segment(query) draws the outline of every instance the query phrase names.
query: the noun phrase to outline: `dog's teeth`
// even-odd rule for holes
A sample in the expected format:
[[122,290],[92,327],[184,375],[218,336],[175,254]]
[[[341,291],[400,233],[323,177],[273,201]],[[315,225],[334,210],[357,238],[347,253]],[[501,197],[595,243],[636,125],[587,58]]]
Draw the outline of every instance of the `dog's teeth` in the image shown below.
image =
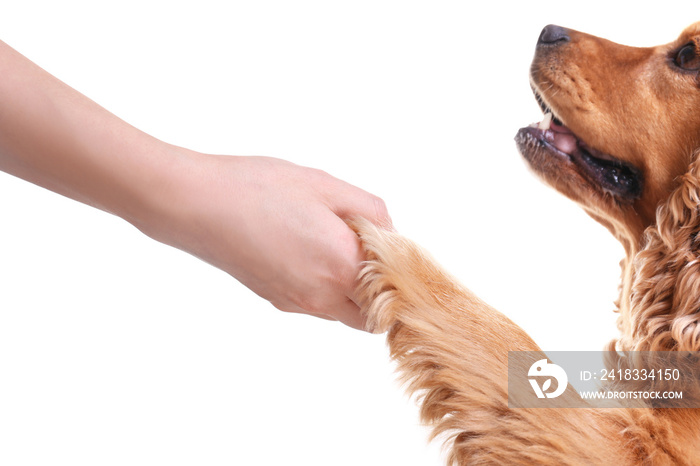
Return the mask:
[[548,112],[549,113],[546,113],[543,120],[539,123],[538,128],[539,129],[543,131],[546,131],[550,129],[551,124],[553,117],[552,113]]

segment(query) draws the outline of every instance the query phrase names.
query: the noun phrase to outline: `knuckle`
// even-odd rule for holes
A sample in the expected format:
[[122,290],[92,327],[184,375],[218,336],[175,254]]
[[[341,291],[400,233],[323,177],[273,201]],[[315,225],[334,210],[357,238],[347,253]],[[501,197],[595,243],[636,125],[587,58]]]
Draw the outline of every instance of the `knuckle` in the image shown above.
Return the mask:
[[379,197],[373,195],[373,199],[374,207],[378,217],[383,218],[388,216],[388,209],[384,200]]
[[382,226],[391,226],[391,221],[387,206],[384,200],[376,196],[372,196],[373,208],[374,206],[375,220]]
[[326,300],[322,297],[314,293],[306,296],[300,297],[299,301],[297,305],[306,312],[312,314],[321,314],[328,315],[332,314],[331,310]]

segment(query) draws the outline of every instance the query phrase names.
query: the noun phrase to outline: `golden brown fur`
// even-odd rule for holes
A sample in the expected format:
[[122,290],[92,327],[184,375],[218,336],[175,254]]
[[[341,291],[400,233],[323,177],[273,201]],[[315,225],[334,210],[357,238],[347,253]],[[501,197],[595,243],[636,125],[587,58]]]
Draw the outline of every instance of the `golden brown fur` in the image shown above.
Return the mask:
[[[700,350],[700,71],[678,70],[678,62],[688,67],[689,50],[700,50],[700,23],[694,24],[671,44],[653,48],[630,48],[574,31],[552,28],[540,38],[531,73],[532,84],[546,111],[553,111],[558,124],[553,131],[569,131],[577,137],[579,151],[601,157],[597,163],[612,181],[618,167],[639,183],[640,190],[627,190],[603,183],[573,155],[567,156],[547,145],[553,135],[534,129],[521,130],[520,151],[542,179],[581,205],[593,217],[606,226],[625,245],[619,312],[620,337],[610,348],[629,350]],[[443,438],[448,448],[450,465],[480,464],[616,464],[700,464],[700,409],[509,409],[507,400],[508,350],[541,350],[521,328],[482,301],[436,265],[425,252],[405,238],[360,220],[353,222],[367,253],[367,262],[359,278],[359,290],[371,328],[386,333],[390,350],[409,392],[419,394],[422,421],[434,427],[433,436]],[[689,44],[681,61],[677,51]],[[570,388],[563,396],[574,396]]]

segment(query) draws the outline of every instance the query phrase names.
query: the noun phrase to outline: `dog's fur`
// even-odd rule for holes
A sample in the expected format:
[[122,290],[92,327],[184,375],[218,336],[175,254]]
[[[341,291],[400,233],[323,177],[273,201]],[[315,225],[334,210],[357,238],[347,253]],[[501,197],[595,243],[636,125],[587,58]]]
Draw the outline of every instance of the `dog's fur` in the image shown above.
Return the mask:
[[[553,147],[555,133],[525,127],[516,138],[520,151],[540,178],[578,203],[614,234],[624,246],[618,325],[622,335],[608,349],[700,351],[700,70],[700,21],[686,29],[674,43],[652,48],[630,48],[575,31],[549,27],[542,32],[531,71],[531,83],[544,110],[553,112],[558,130],[577,137],[577,149],[599,158],[597,175],[578,152],[570,156]],[[398,235],[360,220],[354,222],[368,258],[359,280],[359,290],[371,328],[388,334],[388,344],[409,391],[420,394],[422,420],[434,427],[433,435],[446,437],[450,464],[619,464],[700,464],[700,409],[509,409],[507,397],[508,350],[540,351],[537,345],[523,330],[477,297],[442,270],[414,244]]]

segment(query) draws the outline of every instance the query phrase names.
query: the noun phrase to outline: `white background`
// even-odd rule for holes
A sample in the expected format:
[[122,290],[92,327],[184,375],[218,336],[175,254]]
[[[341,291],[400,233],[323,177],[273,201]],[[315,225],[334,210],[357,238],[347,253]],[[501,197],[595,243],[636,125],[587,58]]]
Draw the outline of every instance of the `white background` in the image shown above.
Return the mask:
[[[673,40],[683,28],[699,18],[696,2],[665,2],[652,8],[636,2],[592,1],[564,7],[563,3],[435,1],[176,1],[122,0],[118,2],[2,0],[0,38],[61,79],[136,126],[168,142],[206,152],[279,157],[323,170],[385,198],[397,229],[426,247],[444,266],[487,301],[524,327],[545,350],[599,350],[615,333],[613,309],[622,250],[609,234],[570,202],[538,182],[519,158],[512,139],[518,129],[542,117],[529,89],[527,72],[541,27],[552,22],[633,45],[655,45]],[[223,273],[183,253],[150,240],[123,221],[5,175],[0,175],[0,463],[4,465],[68,464],[73,465],[440,465],[440,445],[427,443],[427,431],[418,425],[417,409],[396,384],[383,339],[305,316],[282,314]]]

